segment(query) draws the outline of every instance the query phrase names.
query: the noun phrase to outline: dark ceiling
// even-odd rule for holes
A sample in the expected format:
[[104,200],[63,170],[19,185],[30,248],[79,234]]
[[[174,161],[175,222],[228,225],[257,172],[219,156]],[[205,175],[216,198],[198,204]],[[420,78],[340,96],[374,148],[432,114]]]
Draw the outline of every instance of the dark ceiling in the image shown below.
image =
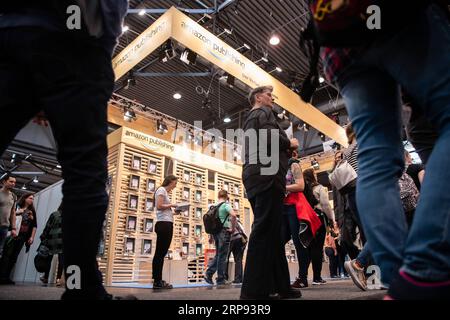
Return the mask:
[[[305,1],[269,0],[183,0],[131,0],[130,9],[167,9],[173,6],[185,9],[204,9],[224,6],[222,10],[215,14],[210,14],[211,20],[203,19],[203,14],[186,14],[236,49],[247,43],[251,48],[244,56],[256,62],[266,53],[270,63],[258,62],[259,66],[269,72],[277,67],[282,68],[283,72],[271,71],[272,75],[289,87],[300,87],[309,69],[308,58],[299,50],[298,43],[301,28],[305,26],[308,18]],[[149,107],[191,124],[199,120],[203,121],[203,128],[208,129],[213,126],[220,129],[235,128],[241,126],[243,113],[249,108],[246,98],[248,88],[240,86],[229,87],[225,81],[218,81],[223,72],[203,61],[197,60],[196,66],[188,65],[181,61],[179,55],[165,63],[158,60],[159,52],[155,52],[135,67],[133,71],[153,73],[153,77],[135,77],[137,85],[124,89],[127,79],[126,75],[116,82],[116,93],[137,101]],[[141,16],[136,13],[129,13],[124,22],[130,29],[121,36],[115,55],[122,51],[125,47],[154,22],[162,13]],[[330,113],[337,110],[328,108],[329,102],[338,99],[338,91],[324,82],[313,98],[312,105],[325,107]],[[184,77],[173,75],[188,72],[202,73],[209,72],[209,76],[195,77]],[[275,30],[281,41],[278,46],[271,46],[268,41]],[[202,90],[209,91],[210,107],[204,107],[205,94],[199,94]],[[231,116],[231,122],[225,125],[222,120],[225,115]],[[178,100],[172,99],[175,92],[182,94],[182,98]],[[232,29],[232,34],[224,33],[225,28]],[[172,76],[162,76],[161,73],[170,73]]]

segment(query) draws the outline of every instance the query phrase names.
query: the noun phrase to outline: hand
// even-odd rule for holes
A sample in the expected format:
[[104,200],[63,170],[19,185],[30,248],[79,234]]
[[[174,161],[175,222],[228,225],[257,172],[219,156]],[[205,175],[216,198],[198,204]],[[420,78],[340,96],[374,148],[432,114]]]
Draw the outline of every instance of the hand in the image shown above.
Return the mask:
[[17,237],[17,231],[14,229],[12,229],[11,234],[12,237],[15,238]]
[[27,240],[28,245],[32,246],[31,245],[33,244],[34,240],[32,237],[30,238],[29,238],[28,242]]
[[298,149],[299,147],[299,143],[297,139],[296,138],[292,138],[291,140],[290,138],[291,148],[292,149]]

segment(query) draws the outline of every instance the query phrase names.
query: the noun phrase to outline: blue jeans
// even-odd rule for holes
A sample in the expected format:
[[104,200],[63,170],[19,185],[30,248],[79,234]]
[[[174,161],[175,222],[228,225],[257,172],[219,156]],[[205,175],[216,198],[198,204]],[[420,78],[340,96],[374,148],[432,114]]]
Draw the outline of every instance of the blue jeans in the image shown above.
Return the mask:
[[[390,38],[377,41],[344,71],[338,80],[358,142],[358,159],[359,167],[357,189],[357,204],[374,260],[380,266],[382,273],[382,282],[389,284],[400,269],[417,278],[430,281],[441,281],[450,279],[450,197],[446,185],[450,179],[450,26],[445,14],[435,5],[430,5],[412,25],[405,28]],[[438,131],[439,135],[427,165],[427,170],[415,216],[409,234],[399,194],[398,179],[402,172],[404,163],[401,136],[400,101],[399,84],[404,88],[424,111],[427,117]]]
[[6,226],[0,226],[0,257],[2,256],[3,248],[5,242],[6,236],[7,238],[8,227]]
[[212,276],[217,270],[217,284],[224,283],[226,279],[226,275],[227,259],[229,247],[231,233],[224,229],[220,233],[213,235],[216,249],[216,253],[213,259],[209,261],[208,268],[206,271],[206,275],[208,278],[212,278]]
[[371,256],[370,250],[368,246],[368,243],[366,242],[363,247],[356,259],[361,266],[365,267],[365,268],[369,266],[369,263]]
[[[299,221],[297,215],[296,207],[293,205],[284,205],[283,217],[282,238],[285,244],[292,238],[296,251],[297,257],[297,261],[300,261],[301,256],[302,248],[299,237],[299,232],[300,226]],[[299,269],[299,277],[300,275],[300,267]]]

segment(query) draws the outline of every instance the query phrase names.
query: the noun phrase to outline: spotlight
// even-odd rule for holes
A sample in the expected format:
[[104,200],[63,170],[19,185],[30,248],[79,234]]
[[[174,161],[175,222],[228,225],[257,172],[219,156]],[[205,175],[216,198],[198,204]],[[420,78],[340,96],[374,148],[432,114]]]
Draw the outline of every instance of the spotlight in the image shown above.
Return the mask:
[[124,33],[128,31],[129,29],[129,27],[125,25],[125,26],[122,27],[122,32]]
[[311,162],[311,164],[314,169],[315,170],[319,170],[320,168],[320,166],[317,160],[314,158]]
[[138,15],[140,16],[144,16],[146,12],[145,9],[141,9],[143,10],[139,11]]
[[236,51],[240,51],[243,54],[249,51],[250,49],[251,51],[251,49],[250,45],[249,45],[245,43],[240,47],[236,49]]
[[168,132],[168,128],[164,121],[161,119],[162,120],[157,120],[157,132],[161,134],[164,134]]
[[165,43],[162,47],[162,48],[159,54],[159,60],[165,63],[166,62],[169,60],[173,59],[176,55],[176,53],[174,49],[173,48],[172,42],[170,39],[165,42]]
[[188,49],[184,50],[179,59],[189,65],[190,64],[195,65],[196,63],[197,55],[198,54]]
[[270,74],[274,72],[274,71],[278,71],[276,72],[281,73],[283,71],[280,67],[276,67],[276,68],[268,72]]
[[61,169],[61,165],[58,164],[56,167],[56,168]]
[[182,98],[182,97],[180,93],[175,93],[173,96],[174,99],[178,100]]
[[326,140],[326,137],[323,133],[319,132],[318,134],[321,140],[324,141]]
[[270,42],[271,45],[275,46],[279,44],[280,42],[280,38],[276,35],[272,35],[272,37],[271,37],[269,42]]
[[319,79],[319,83],[322,83],[326,80],[324,78],[320,76]]
[[305,122],[303,125],[303,129],[306,133],[307,132],[309,131],[309,127]]
[[23,190],[27,190],[27,186],[24,184],[21,189]]
[[219,37],[225,33],[229,35],[232,34],[232,29],[230,29],[224,28],[224,32],[223,30],[219,35],[216,36]]
[[125,90],[127,90],[131,87],[129,86],[136,86],[137,82],[135,78],[134,79],[134,75],[133,72],[129,72],[128,77],[125,81],[126,81],[126,83],[124,87]]
[[136,115],[134,111],[131,107],[124,107],[124,120],[128,122],[131,122],[137,119]]
[[224,123],[228,123],[232,121],[231,120],[230,117],[226,116],[225,115],[224,121],[223,119]]
[[16,159],[16,155],[14,152],[11,157],[11,161],[9,162],[14,163]]
[[39,183],[39,180],[37,176],[36,175],[33,179],[33,183]]

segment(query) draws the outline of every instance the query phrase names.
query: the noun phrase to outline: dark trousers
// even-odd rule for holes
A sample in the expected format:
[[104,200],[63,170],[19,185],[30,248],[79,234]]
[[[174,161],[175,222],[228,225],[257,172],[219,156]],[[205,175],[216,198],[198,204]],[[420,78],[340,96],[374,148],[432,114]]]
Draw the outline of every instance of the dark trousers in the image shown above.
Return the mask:
[[249,240],[246,262],[241,293],[243,295],[256,297],[260,296],[264,297],[272,293],[287,293],[290,289],[290,280],[288,267],[283,240],[281,238],[281,228],[284,193],[280,190],[273,187],[249,199],[251,204],[254,216],[254,220]]
[[162,273],[163,269],[164,259],[167,253],[171,243],[173,234],[173,222],[158,221],[155,226],[155,231],[157,235],[157,240],[154,258],[153,259],[152,266],[153,278],[155,282],[162,280]]
[[50,32],[37,28],[0,29],[0,112],[2,119],[9,119],[3,123],[0,136],[0,152],[1,154],[23,126],[40,111],[44,111],[50,122],[53,133],[58,146],[58,160],[62,167],[63,187],[63,204],[62,223],[65,259],[65,267],[74,266],[79,267],[81,289],[66,290],[63,299],[102,299],[106,297],[106,292],[102,284],[102,278],[97,265],[96,257],[108,202],[108,198],[105,188],[107,177],[107,103],[113,90],[114,80],[110,54],[91,39],[76,38],[69,33]]
[[338,255],[335,255],[334,249],[330,247],[326,247],[325,250],[325,252],[329,259],[329,264],[330,276],[332,277],[334,277],[338,276],[338,271],[339,259]]
[[[63,254],[61,253],[59,253],[58,256],[58,262],[57,275],[57,279],[61,279],[62,274],[63,270],[64,262]],[[51,264],[49,264],[49,267],[47,271],[45,272],[44,276],[47,280],[49,278],[50,268],[51,268]],[[51,256],[50,258],[50,262],[51,260],[53,256]]]
[[307,279],[308,274],[308,270],[310,263],[312,263],[313,271],[313,280],[320,280],[323,260],[323,250],[326,234],[326,230],[323,218],[321,216],[322,225],[317,231],[315,237],[307,248],[301,247],[299,261],[299,279]]
[[14,266],[17,261],[19,255],[26,241],[25,238],[19,235],[18,237],[14,238],[8,237],[5,242],[3,254],[0,260],[0,279],[10,279],[11,273]]
[[[338,275],[345,274],[343,275],[347,275],[347,273],[344,267],[345,260],[347,253],[347,252],[344,246],[340,245],[337,242],[336,244],[336,248],[338,252]],[[357,256],[356,254],[354,258],[358,257]]]
[[228,254],[227,259],[227,266],[225,270],[226,275],[225,276],[227,280],[228,278],[228,265],[231,254],[233,254],[235,264],[235,268],[234,281],[238,283],[242,282],[243,262],[243,256],[245,249],[246,245],[243,244],[242,239],[243,238],[239,238],[230,241]]
[[[297,261],[300,262],[300,252],[302,248],[299,237],[299,232],[300,226],[299,221],[297,217],[296,206],[294,205],[284,205],[283,218],[282,238],[285,245],[292,238],[296,251],[297,255]],[[300,267],[299,269],[299,277],[300,275]]]

